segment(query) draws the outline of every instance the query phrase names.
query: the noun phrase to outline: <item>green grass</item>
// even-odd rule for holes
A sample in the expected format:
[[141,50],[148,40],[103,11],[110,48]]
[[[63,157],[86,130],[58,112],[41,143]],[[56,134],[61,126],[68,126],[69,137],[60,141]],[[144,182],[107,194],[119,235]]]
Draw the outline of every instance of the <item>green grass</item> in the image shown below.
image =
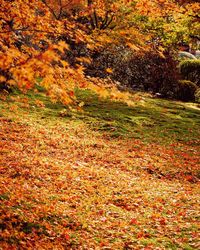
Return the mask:
[[137,102],[134,107],[130,107],[123,103],[111,102],[108,100],[100,100],[94,96],[93,100],[89,100],[82,93],[81,98],[85,103],[85,114],[83,118],[89,125],[95,129],[108,132],[111,136],[115,136],[117,134],[120,136],[130,136],[136,138],[155,140],[165,140],[169,141],[173,138],[182,141],[194,140],[198,138],[198,129],[200,125],[200,111],[193,108],[189,108],[186,104],[178,102],[164,100],[158,99],[154,99],[147,97],[141,103]]
[[[24,108],[20,102],[12,101],[10,97],[7,101],[0,101],[0,116],[10,116],[11,111],[8,109],[14,104],[18,104],[17,114],[45,120],[54,121],[66,122],[69,121],[78,124],[81,122],[88,125],[90,129],[97,131],[113,138],[118,137],[124,138],[129,137],[138,138],[148,142],[170,143],[176,141],[194,143],[199,143],[200,133],[200,110],[196,104],[179,102],[168,100],[152,98],[144,94],[134,94],[140,96],[141,101],[135,101],[135,105],[131,107],[121,102],[114,102],[107,99],[101,99],[95,94],[88,90],[83,91],[77,90],[76,93],[79,102],[84,102],[83,111],[77,111],[75,107],[69,108],[59,103],[53,103],[41,92],[36,94],[32,92],[27,93],[29,108]],[[35,100],[41,100],[45,105],[44,109],[35,105]],[[16,97],[20,94],[16,92],[11,95]],[[21,93],[19,97],[24,97]]]

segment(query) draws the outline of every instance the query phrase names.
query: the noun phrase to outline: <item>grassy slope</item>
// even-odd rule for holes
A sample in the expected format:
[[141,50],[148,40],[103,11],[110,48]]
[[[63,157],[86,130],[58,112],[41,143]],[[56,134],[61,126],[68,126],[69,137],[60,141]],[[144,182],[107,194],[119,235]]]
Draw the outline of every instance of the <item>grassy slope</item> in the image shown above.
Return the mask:
[[53,249],[198,249],[198,216],[199,204],[198,179],[200,175],[198,167],[200,162],[198,153],[200,148],[200,111],[196,105],[150,98],[146,95],[137,93],[133,95],[134,107],[129,107],[122,103],[117,103],[99,99],[93,94],[85,91],[77,93],[81,100],[85,102],[84,112],[66,109],[60,104],[51,104],[42,94],[37,97],[45,103],[44,109],[37,106],[34,101],[37,95],[29,94],[28,102],[21,96],[20,103],[16,95],[8,101],[0,101],[0,159],[1,217],[0,226],[2,230],[0,246],[4,249]]

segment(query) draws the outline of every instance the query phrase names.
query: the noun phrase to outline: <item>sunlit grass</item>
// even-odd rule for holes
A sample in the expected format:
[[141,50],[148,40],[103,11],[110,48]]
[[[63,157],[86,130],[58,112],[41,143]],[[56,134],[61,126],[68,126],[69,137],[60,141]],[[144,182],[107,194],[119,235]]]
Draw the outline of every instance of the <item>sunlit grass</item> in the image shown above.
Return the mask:
[[[120,137],[125,138],[139,138],[146,141],[152,141],[162,143],[170,143],[174,141],[190,142],[199,143],[200,133],[199,129],[200,123],[200,109],[194,104],[190,104],[179,102],[160,99],[156,99],[144,94],[140,93],[140,99],[138,102],[138,93],[132,95],[132,99],[135,104],[131,107],[121,102],[114,102],[108,99],[102,99],[90,91],[81,91],[77,90],[78,102],[85,102],[82,111],[78,110],[74,107],[70,108],[58,103],[53,103],[44,95],[40,92],[36,94],[31,91],[25,98],[29,97],[24,104],[22,94],[21,99],[8,102],[2,102],[0,108],[2,116],[2,111],[12,117],[12,107],[16,107],[13,110],[18,116],[23,116],[35,117],[53,122],[58,119],[61,122],[65,122],[69,120],[74,123],[81,122],[85,124],[91,129],[99,132],[114,138]],[[44,108],[37,104],[37,99],[44,103]]]

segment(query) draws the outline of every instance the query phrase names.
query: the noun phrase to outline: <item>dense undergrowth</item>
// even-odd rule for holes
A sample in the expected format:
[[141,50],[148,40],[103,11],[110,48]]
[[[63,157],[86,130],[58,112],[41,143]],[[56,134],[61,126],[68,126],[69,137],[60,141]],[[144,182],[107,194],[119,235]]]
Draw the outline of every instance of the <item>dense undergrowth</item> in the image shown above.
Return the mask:
[[148,94],[140,93],[132,93],[133,106],[128,106],[123,103],[100,99],[89,91],[77,91],[77,95],[84,106],[67,108],[60,104],[53,104],[43,94],[30,92],[27,96],[13,94],[6,99],[0,101],[0,191],[1,209],[0,228],[1,232],[0,243],[0,249],[189,249],[198,249],[199,230],[198,232],[199,207],[198,198],[199,198],[198,183],[200,175],[199,169],[200,131],[200,111],[198,105],[194,104],[157,99]]

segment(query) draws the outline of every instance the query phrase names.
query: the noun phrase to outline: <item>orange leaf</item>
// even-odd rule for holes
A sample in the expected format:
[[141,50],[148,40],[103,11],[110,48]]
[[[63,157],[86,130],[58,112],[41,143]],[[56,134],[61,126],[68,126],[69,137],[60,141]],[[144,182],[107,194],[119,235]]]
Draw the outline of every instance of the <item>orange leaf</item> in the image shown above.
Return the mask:
[[132,220],[131,218],[130,224],[133,225],[137,225],[138,224],[137,219],[133,218]]

